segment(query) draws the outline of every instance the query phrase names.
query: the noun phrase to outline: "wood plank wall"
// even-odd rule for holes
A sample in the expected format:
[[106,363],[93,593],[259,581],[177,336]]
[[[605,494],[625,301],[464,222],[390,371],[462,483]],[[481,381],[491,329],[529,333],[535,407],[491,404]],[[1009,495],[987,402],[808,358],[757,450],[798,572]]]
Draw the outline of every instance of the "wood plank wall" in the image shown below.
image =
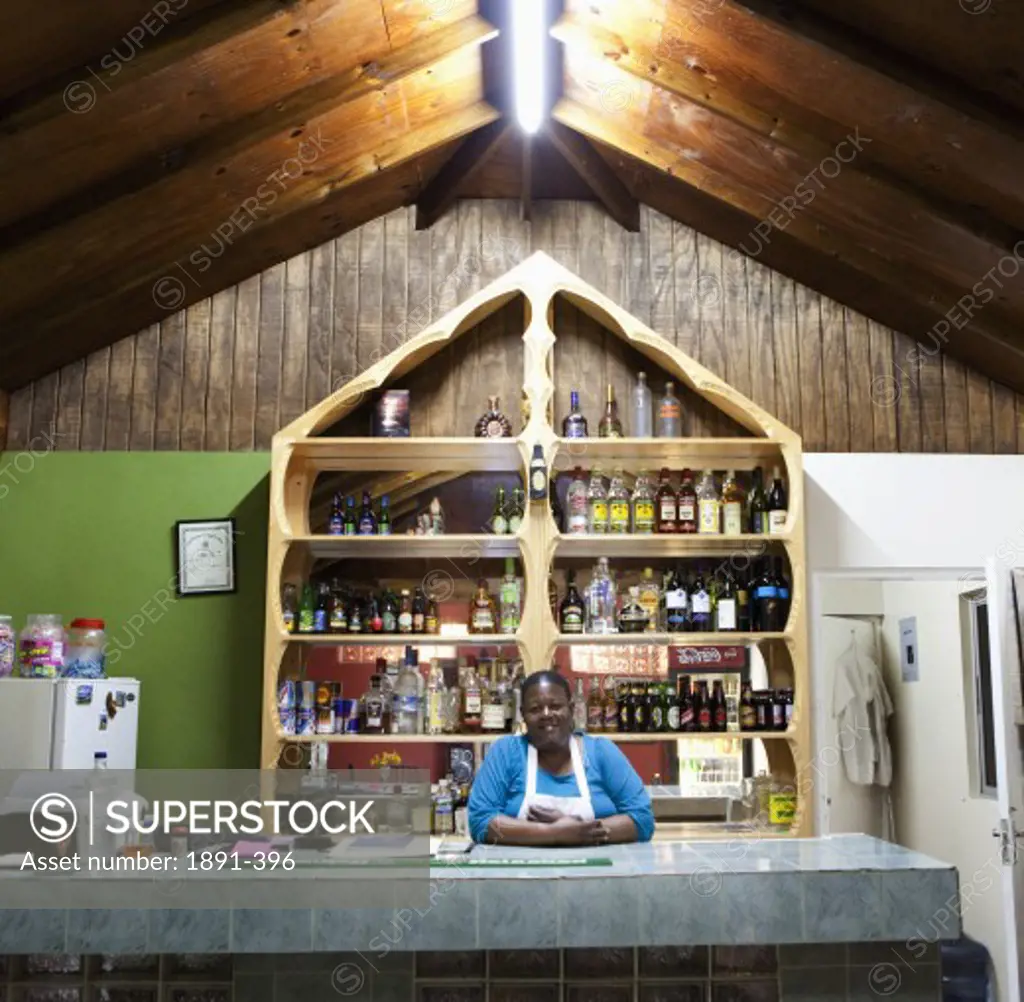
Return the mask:
[[[56,448],[70,450],[248,450],[269,448],[272,433],[451,307],[537,249],[548,252],[802,434],[807,451],[1024,452],[1024,399],[940,354],[911,362],[914,342],[748,259],[735,261],[722,245],[645,207],[640,234],[626,233],[589,202],[539,202],[532,223],[523,223],[513,201],[463,201],[427,233],[413,230],[413,209],[401,209],[271,269],[13,393],[10,400],[8,448],[19,449],[52,434]],[[519,401],[502,401],[513,420]],[[432,434],[466,431],[431,427]]]

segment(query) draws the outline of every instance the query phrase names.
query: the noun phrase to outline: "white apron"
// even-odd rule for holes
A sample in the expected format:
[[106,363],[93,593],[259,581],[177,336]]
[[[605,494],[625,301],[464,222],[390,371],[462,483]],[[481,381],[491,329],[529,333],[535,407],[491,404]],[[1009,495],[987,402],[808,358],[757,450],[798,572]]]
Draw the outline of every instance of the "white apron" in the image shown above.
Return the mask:
[[537,793],[537,781],[538,759],[537,752],[532,744],[528,745],[528,754],[526,788],[522,805],[518,814],[518,819],[526,821],[530,807],[534,805],[545,808],[558,810],[563,814],[585,821],[596,820],[577,738],[570,738],[570,748],[573,771],[579,793],[578,797],[564,797]]

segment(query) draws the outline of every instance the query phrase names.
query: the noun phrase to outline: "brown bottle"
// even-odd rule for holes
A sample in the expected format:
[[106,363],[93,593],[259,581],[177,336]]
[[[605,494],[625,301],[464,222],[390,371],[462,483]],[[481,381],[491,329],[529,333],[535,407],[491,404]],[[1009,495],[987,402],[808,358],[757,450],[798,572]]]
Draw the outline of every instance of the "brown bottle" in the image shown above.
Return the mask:
[[599,423],[599,437],[606,438],[621,438],[623,434],[622,425],[618,415],[618,409],[613,386],[610,382],[607,386],[605,411]]
[[712,730],[719,732],[725,732],[727,729],[727,723],[726,702],[723,683],[717,680],[713,682],[712,705]]
[[499,397],[493,396],[488,398],[488,408],[476,423],[475,430],[476,437],[512,437],[512,432],[511,422],[501,413]]
[[659,484],[656,494],[656,532],[661,533],[676,533],[678,529],[678,500],[677,495],[672,485],[670,472],[668,468],[661,468]]
[[681,533],[696,533],[698,528],[697,521],[697,500],[696,491],[691,471],[685,468],[682,472],[680,488],[677,494],[677,531]]
[[468,632],[474,634],[494,634],[497,630],[494,598],[489,593],[486,578],[479,578],[476,592],[470,603],[469,609]]

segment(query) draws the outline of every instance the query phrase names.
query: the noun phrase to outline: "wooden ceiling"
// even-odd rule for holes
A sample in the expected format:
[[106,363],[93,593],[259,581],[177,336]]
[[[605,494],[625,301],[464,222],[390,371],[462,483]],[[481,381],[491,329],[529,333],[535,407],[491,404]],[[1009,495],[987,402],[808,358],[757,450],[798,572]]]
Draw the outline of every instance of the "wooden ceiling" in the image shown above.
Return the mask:
[[527,216],[535,198],[597,199],[622,226],[637,227],[641,201],[760,260],[1024,393],[1024,5],[1017,0],[796,0],[560,0],[549,56],[559,85],[551,121],[543,134],[526,142],[510,118],[505,0],[107,0],[43,0],[0,10],[0,389],[13,389],[271,265],[403,204],[417,202],[418,225],[429,226],[462,197],[518,197]]

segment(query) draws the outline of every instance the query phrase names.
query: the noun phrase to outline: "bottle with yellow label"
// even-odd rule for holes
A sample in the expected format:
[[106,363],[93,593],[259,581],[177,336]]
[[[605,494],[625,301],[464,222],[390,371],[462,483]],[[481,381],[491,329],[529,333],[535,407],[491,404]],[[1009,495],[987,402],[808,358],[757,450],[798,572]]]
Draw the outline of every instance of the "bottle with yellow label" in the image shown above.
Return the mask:
[[698,534],[721,534],[720,517],[721,504],[718,491],[715,485],[714,477],[711,470],[704,470],[696,489],[698,513]]
[[794,785],[777,780],[772,780],[768,795],[768,825],[774,829],[787,830],[794,824],[796,805],[796,790]]
[[637,477],[631,501],[632,511],[633,532],[639,534],[651,534],[655,532],[656,520],[655,514],[656,504],[656,498],[655,491],[649,480],[647,470],[641,470]]
[[745,492],[738,482],[734,471],[728,470],[722,489],[722,530],[725,535],[741,535],[744,530],[744,510],[746,499]]
[[611,534],[627,534],[630,530],[630,493],[625,484],[624,473],[622,467],[617,467],[614,471],[608,491],[608,508],[609,512],[608,529]]
[[587,490],[587,509],[588,521],[587,528],[590,533],[607,533],[609,528],[609,508],[607,488],[605,486],[602,470],[599,466],[595,466],[591,473],[590,483]]

